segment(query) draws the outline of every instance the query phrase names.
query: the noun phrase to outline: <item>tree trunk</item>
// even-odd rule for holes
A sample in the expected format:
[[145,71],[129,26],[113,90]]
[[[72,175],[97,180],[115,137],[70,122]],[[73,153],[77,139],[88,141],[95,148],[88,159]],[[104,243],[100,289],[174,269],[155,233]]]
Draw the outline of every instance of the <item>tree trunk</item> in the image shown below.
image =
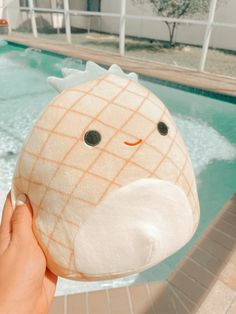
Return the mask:
[[172,25],[171,34],[170,39],[171,45],[174,45],[175,44],[174,37],[177,23],[175,21]]
[[174,37],[177,23],[176,22],[172,23],[168,23],[170,22],[165,21],[166,26],[167,24],[169,35],[169,42],[172,47],[174,44]]

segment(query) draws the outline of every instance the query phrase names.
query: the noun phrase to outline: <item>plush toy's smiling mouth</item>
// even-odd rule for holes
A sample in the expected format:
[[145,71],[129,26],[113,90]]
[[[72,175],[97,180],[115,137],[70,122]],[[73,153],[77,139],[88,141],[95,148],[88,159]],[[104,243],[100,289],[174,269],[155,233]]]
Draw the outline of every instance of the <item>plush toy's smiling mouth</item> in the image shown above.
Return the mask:
[[143,139],[138,139],[137,141],[132,143],[127,141],[124,141],[124,145],[125,144],[129,146],[136,146],[140,144],[141,144],[142,140]]

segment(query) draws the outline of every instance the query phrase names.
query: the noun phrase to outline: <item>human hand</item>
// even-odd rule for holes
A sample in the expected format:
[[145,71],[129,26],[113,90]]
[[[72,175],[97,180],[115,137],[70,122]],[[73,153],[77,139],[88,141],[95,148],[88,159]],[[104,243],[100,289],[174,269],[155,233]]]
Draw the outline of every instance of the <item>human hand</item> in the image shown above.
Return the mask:
[[12,207],[9,193],[4,206],[2,217],[2,222],[0,228],[0,310],[1,314],[43,314],[48,313],[55,291],[57,279],[55,275],[46,268],[46,259],[32,231],[32,209],[29,200],[26,199],[24,195],[21,195],[21,200],[16,201],[18,205],[14,211]]

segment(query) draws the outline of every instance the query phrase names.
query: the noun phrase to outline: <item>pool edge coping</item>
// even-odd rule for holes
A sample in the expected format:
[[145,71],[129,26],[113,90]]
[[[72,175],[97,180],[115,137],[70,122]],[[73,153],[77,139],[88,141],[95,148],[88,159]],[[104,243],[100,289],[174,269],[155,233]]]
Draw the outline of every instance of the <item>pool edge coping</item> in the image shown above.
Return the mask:
[[[50,43],[44,39],[38,39],[14,36],[2,36],[0,37],[8,42],[12,45],[16,45],[24,47],[30,47],[43,50],[43,52],[64,57],[71,57],[78,58],[84,61],[91,60],[105,66],[109,66],[113,63],[120,65],[125,71],[133,71],[139,74],[141,78],[150,81],[154,81],[159,84],[171,87],[216,99],[236,104],[236,78],[221,75],[207,72],[202,72],[181,67],[178,67],[147,60],[142,60],[132,57],[123,57],[117,54],[89,48],[82,46],[69,44],[65,44],[55,41]],[[201,79],[205,81],[205,83],[201,83]]]

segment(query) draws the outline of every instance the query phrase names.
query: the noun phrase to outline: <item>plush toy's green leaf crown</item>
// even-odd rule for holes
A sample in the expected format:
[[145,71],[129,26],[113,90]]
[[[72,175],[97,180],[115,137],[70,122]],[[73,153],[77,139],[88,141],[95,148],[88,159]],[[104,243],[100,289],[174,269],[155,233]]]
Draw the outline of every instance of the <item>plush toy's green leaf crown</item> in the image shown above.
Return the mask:
[[49,84],[59,92],[61,92],[66,89],[82,84],[88,81],[91,81],[99,77],[108,73],[114,74],[122,77],[126,77],[136,82],[138,81],[138,75],[133,72],[126,74],[118,65],[114,64],[110,66],[108,70],[102,67],[91,61],[87,61],[85,69],[84,71],[68,68],[62,68],[63,78],[52,77],[48,77]]

